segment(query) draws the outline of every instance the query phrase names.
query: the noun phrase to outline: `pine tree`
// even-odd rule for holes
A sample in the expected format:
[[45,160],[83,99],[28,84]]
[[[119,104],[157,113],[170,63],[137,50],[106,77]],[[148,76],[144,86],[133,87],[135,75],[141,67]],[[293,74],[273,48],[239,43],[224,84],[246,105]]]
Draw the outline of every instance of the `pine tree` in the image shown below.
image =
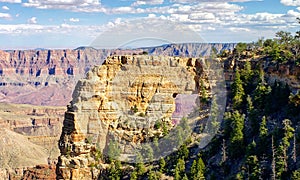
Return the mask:
[[133,171],[130,176],[130,180],[137,180],[138,178],[138,173],[135,171]]
[[267,105],[269,95],[271,92],[271,87],[267,85],[264,79],[264,73],[262,69],[260,72],[260,84],[259,82],[254,92],[254,104],[257,109],[261,111],[259,112],[263,112],[267,110],[267,108],[270,108]]
[[241,81],[240,76],[239,70],[237,67],[236,71],[234,81],[232,85],[232,100],[233,108],[236,109],[240,108],[243,102],[243,101],[245,94],[243,86],[243,82]]
[[190,179],[195,179],[197,175],[197,160],[194,160],[191,167],[190,174]]
[[201,156],[197,159],[199,160],[194,160],[191,167],[190,173],[189,175],[190,179],[194,179],[201,180],[205,179],[204,175],[205,169],[205,165],[201,157]]
[[159,179],[158,175],[153,171],[151,169],[148,173],[148,180],[159,180]]
[[[243,147],[244,134],[243,136],[244,122],[245,116],[240,114],[238,111],[234,111],[233,113],[229,113],[226,118],[228,118],[230,122],[231,128],[232,128],[230,134],[230,146],[232,158],[240,155],[244,146]],[[238,153],[239,151],[240,153]]]
[[300,178],[300,169],[293,171],[291,179],[294,180],[299,180]]
[[264,141],[268,133],[268,131],[266,123],[266,117],[264,116],[263,115],[262,120],[260,125],[259,136],[262,141]]
[[120,180],[121,178],[121,166],[122,166],[120,161],[118,160],[114,160],[116,161],[111,162],[109,172],[109,178],[113,180]]
[[214,96],[212,99],[210,115],[210,117],[207,125],[208,133],[213,136],[214,135],[216,134],[219,128],[220,123],[218,121],[219,110],[218,105],[216,101],[216,97]]
[[204,175],[205,171],[205,165],[201,157],[200,156],[197,162],[197,178],[200,180],[201,180],[205,179]]
[[179,160],[178,158],[178,161],[175,167],[174,176],[174,180],[181,180],[179,179],[183,178],[185,171],[185,162],[184,160],[180,158]]
[[253,84],[252,82],[253,76],[253,70],[252,70],[250,61],[246,61],[244,67],[241,71],[241,79],[244,84],[244,88],[247,95],[248,94],[251,92]]
[[137,175],[141,176],[142,175],[146,172],[146,169],[144,164],[143,161],[142,155],[138,152],[136,156],[136,167]]
[[200,84],[201,88],[201,102],[206,104],[208,100],[208,97],[205,86],[204,87],[204,82],[201,78]]
[[164,159],[165,158],[160,158],[159,163],[159,170],[162,174],[165,170],[166,163]]
[[183,144],[178,151],[178,153],[177,153],[179,158],[187,159],[189,154],[189,149],[188,149],[186,144]]
[[257,134],[259,130],[259,128],[256,115],[251,96],[249,95],[248,94],[246,99],[247,103],[247,118],[250,124],[251,125],[247,128],[250,129],[250,136],[253,136]]
[[259,179],[260,173],[259,163],[258,159],[256,155],[252,155],[248,157],[246,161],[248,173],[248,178],[251,180],[255,180]]
[[289,119],[285,119],[284,121],[283,119],[283,123],[284,135],[282,139],[283,152],[284,164],[284,171],[287,171],[288,169],[288,157],[287,152],[290,145],[290,139],[293,138],[294,134],[294,129],[291,125],[291,121]]
[[185,173],[182,179],[183,180],[189,180],[186,174]]

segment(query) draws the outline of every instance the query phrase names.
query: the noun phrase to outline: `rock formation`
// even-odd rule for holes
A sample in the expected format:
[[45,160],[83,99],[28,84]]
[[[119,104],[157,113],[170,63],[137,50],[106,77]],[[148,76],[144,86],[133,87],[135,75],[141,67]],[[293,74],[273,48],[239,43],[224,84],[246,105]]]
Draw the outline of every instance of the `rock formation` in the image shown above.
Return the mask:
[[[198,109],[200,92],[199,88],[201,79],[207,82],[207,75],[200,59],[192,58],[185,58],[162,56],[134,55],[136,56],[111,56],[107,58],[101,66],[96,66],[87,73],[85,79],[79,80],[73,93],[73,99],[66,112],[61,137],[59,142],[59,146],[61,154],[57,166],[57,174],[59,179],[95,179],[99,176],[101,168],[90,168],[95,164],[99,163],[93,155],[97,149],[104,153],[108,145],[112,140],[118,142],[120,145],[121,152],[124,157],[132,151],[137,144],[145,142],[154,137],[163,138],[163,129],[155,126],[156,122],[161,122],[165,123],[167,128],[172,129],[176,124],[174,113],[178,119],[188,115],[194,110]],[[195,107],[188,107],[180,106],[180,101],[175,100],[182,95],[191,96],[190,103]]]
[[[4,103],[0,103],[0,179],[22,179],[26,169],[28,170],[39,164],[49,164],[47,163],[56,161],[59,154],[57,143],[61,133],[63,117],[66,107],[47,107],[45,106],[41,107],[29,105],[10,104]],[[37,171],[43,171],[41,170],[49,171],[44,168]]]
[[111,50],[95,49],[87,47],[82,47],[72,50],[22,50],[0,51],[0,102],[6,102],[23,104],[44,105],[59,105],[66,106],[72,99],[71,95],[78,79],[83,78],[88,71],[95,65],[101,64],[107,56],[114,54],[122,55],[123,54],[139,54],[145,51],[153,55],[163,55],[189,57],[193,57],[208,56],[214,47],[218,52],[234,48],[235,44],[196,44],[173,44],[150,48],[146,48],[133,50]]

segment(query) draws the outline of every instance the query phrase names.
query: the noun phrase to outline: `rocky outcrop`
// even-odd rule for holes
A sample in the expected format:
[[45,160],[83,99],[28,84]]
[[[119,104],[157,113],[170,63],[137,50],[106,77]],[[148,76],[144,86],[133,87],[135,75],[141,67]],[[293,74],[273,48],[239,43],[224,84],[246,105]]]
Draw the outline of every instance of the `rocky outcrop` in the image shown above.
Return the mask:
[[31,180],[35,179],[44,180],[55,180],[56,178],[56,169],[55,164],[52,164],[48,165],[38,165],[34,167],[28,167],[12,169],[1,169],[0,167],[0,180],[21,180],[19,179],[26,180]]
[[214,47],[219,52],[223,50],[233,49],[236,44],[223,44],[219,43],[213,44],[202,44],[193,43],[189,44],[171,44],[157,47],[132,50],[110,50],[96,49],[88,47],[82,47],[72,50],[24,50],[0,51],[0,102],[7,102],[24,104],[45,105],[66,106],[72,99],[71,95],[78,79],[82,79],[85,75],[93,66],[102,64],[104,60],[107,56],[115,54],[119,55],[128,54],[140,54],[145,51],[152,55],[165,55],[172,56],[193,57],[208,56]]
[[[96,66],[87,73],[85,79],[79,80],[73,93],[73,99],[66,112],[61,137],[59,142],[59,146],[61,154],[58,161],[57,168],[57,174],[59,179],[96,179],[105,165],[98,168],[90,168],[96,164],[102,164],[93,155],[97,149],[104,153],[111,140],[119,142],[122,156],[127,157],[137,144],[145,142],[154,137],[163,137],[163,131],[162,127],[157,127],[156,124],[162,122],[170,129],[176,126],[177,120],[188,115],[196,109],[199,111],[200,80],[206,83],[208,78],[201,60],[194,58],[186,58],[163,56],[136,55],[134,56],[111,56],[107,58],[101,66]],[[186,104],[190,104],[191,107],[184,108]],[[184,98],[183,106],[180,106]]]
[[0,167],[4,177],[7,175],[19,175],[17,179],[21,179],[22,171],[28,167],[33,167],[38,164],[46,164],[50,161],[56,161],[59,154],[59,150],[57,145],[61,132],[63,117],[66,107],[50,107],[44,106],[42,107],[27,105],[0,103]]

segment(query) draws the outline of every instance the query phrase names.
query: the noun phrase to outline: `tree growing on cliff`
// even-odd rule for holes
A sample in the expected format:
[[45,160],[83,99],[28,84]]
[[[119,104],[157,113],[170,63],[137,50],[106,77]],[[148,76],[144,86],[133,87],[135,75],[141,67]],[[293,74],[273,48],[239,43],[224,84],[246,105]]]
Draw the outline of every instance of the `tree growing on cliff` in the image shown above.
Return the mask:
[[243,133],[245,116],[241,114],[236,110],[237,111],[231,112],[227,112],[225,115],[225,122],[229,127],[226,128],[227,132],[230,136],[230,146],[229,146],[231,154],[231,157],[236,157],[240,155],[243,151],[242,151],[244,147],[243,141],[244,139],[244,135]]
[[236,109],[240,108],[243,102],[243,101],[245,94],[243,86],[243,82],[241,81],[240,76],[239,69],[237,68],[236,70],[235,77],[234,81],[232,85],[232,104],[234,109]]

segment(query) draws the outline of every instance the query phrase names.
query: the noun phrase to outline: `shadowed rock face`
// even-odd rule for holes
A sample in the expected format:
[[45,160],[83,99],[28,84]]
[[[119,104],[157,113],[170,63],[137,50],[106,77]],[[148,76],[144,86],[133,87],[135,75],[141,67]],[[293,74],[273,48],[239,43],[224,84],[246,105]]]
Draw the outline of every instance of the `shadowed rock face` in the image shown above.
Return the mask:
[[[199,89],[200,79],[207,83],[207,77],[205,73],[200,59],[192,58],[184,58],[165,56],[134,55],[136,56],[109,56],[101,66],[96,66],[87,73],[86,78],[78,81],[73,94],[73,99],[66,113],[61,137],[59,143],[61,153],[57,167],[58,177],[63,179],[88,177],[89,178],[97,178],[100,172],[93,172],[88,168],[96,162],[92,155],[96,145],[103,153],[111,139],[120,143],[120,147],[124,155],[133,150],[137,143],[141,143],[150,138],[157,137],[163,137],[163,132],[162,128],[154,128],[155,124],[159,121],[165,122],[170,130],[174,125],[173,117],[174,111],[177,117],[183,114],[187,114],[197,107],[197,99],[200,95]],[[189,101],[194,101],[194,107],[189,107],[185,108],[185,104]],[[192,98],[187,98],[183,101],[184,96],[191,96]],[[180,102],[184,102],[182,107]],[[177,105],[181,107],[176,109]]]
[[193,57],[206,56],[210,54],[212,48],[216,48],[218,52],[234,48],[235,44],[220,44],[175,44],[156,47],[132,50],[107,50],[88,48],[78,48],[74,50],[26,50],[0,51],[0,102],[6,102],[24,104],[66,106],[72,99],[72,92],[77,82],[77,80],[83,78],[86,73],[95,65],[102,64],[105,58],[110,55],[115,54],[121,55],[124,54],[139,54],[146,51],[154,55],[163,55],[189,57]]

